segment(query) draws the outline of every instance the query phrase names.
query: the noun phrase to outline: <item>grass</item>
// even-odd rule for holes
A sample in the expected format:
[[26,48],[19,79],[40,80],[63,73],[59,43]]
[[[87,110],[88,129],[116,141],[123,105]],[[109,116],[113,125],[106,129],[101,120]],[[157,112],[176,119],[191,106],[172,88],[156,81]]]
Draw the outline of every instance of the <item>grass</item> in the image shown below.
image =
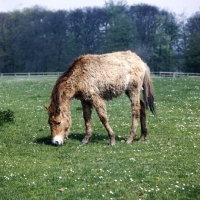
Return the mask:
[[[124,141],[129,136],[131,117],[129,100],[124,95],[107,103],[107,109],[110,123],[116,134],[117,145],[113,147],[108,145],[109,141],[106,131],[98,119],[97,114],[93,111],[93,137],[89,145],[81,145],[80,143],[85,131],[80,102],[75,99],[71,105],[72,121],[71,133],[69,139],[60,147],[55,147],[50,144],[50,132],[47,122],[47,114],[42,105],[49,103],[49,96],[56,79],[38,78],[23,79],[15,78],[1,78],[0,83],[0,111],[11,109],[14,113],[14,122],[4,124],[0,126],[0,198],[5,200],[28,199],[79,199],[83,200],[110,199],[149,199],[168,200],[181,199],[200,199],[200,152],[199,148],[200,140],[200,78],[154,78],[154,83],[156,98],[157,115],[155,118],[148,110],[148,124],[149,134],[145,142],[136,142],[128,146]],[[141,133],[138,127],[138,138]]]

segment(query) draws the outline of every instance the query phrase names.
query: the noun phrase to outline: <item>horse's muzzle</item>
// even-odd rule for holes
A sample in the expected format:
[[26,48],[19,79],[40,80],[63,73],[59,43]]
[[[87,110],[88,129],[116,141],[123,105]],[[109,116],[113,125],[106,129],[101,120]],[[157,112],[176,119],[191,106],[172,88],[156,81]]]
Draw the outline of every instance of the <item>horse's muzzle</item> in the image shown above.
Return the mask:
[[52,144],[58,146],[59,146],[63,145],[63,141],[62,137],[58,135],[59,136],[55,136],[53,139],[52,137]]

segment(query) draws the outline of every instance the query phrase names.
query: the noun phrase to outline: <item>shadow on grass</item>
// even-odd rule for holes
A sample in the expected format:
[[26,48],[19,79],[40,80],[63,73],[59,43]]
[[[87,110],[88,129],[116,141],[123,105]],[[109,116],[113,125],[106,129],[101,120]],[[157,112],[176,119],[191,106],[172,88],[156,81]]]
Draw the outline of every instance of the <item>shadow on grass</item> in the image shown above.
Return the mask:
[[39,144],[52,145],[51,141],[51,137],[49,136],[46,137],[38,138],[34,141]]
[[[92,137],[91,137],[89,142],[92,143],[99,143],[100,141],[104,141],[109,140],[109,137],[106,135],[102,135],[94,133],[93,133]],[[74,133],[69,135],[69,139],[73,140],[77,140],[81,142],[85,135],[85,133]]]
[[[98,143],[102,141],[108,141],[109,144],[109,138],[107,134],[103,135],[97,134],[98,133],[93,133],[93,134],[89,142],[92,143]],[[82,133],[71,133],[73,134],[69,134],[68,138],[72,140],[80,141],[80,144],[85,135],[84,133],[80,134]],[[51,137],[49,136],[45,136],[47,137],[38,138],[34,141],[39,144],[52,145],[51,141]],[[121,137],[116,136],[116,141],[119,142],[123,141],[125,142],[127,138]],[[135,138],[134,141],[138,141],[139,139],[140,138]]]
[[[108,141],[109,143],[109,137],[105,132],[105,135],[101,135],[97,133],[93,133],[93,134],[90,140],[91,143],[99,143],[101,141]],[[73,140],[79,140],[81,142],[85,135],[84,133],[80,134],[81,133],[73,133],[69,135],[69,138]],[[119,138],[116,134],[116,138],[115,138],[117,142],[126,141],[127,139],[128,138],[122,137],[120,136]],[[135,138],[134,141],[138,141],[139,139],[140,138]]]

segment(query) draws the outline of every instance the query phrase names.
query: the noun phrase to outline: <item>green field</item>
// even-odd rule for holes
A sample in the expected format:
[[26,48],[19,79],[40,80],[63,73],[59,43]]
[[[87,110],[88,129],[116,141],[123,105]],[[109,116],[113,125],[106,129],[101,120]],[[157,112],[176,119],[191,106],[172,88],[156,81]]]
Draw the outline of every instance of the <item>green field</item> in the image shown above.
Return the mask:
[[93,129],[93,136],[91,142],[87,145],[81,145],[81,139],[83,138],[85,129],[80,102],[75,99],[71,105],[72,125],[69,139],[60,147],[52,146],[50,140],[50,131],[47,123],[48,117],[43,105],[50,103],[50,94],[56,78],[33,78],[0,78],[0,112],[9,109],[14,112],[14,122],[5,123],[0,126],[0,199],[6,200],[31,199],[42,199],[55,200],[59,199],[74,200],[78,199],[83,200],[110,199],[117,200],[124,199],[137,200],[141,199],[158,200],[165,199],[172,200],[200,199],[200,78],[153,78],[156,97],[157,116],[153,116],[148,110],[148,124],[149,134],[145,142],[137,142],[140,132],[139,127],[135,142],[130,145],[125,144],[125,140],[129,134],[131,123],[130,101],[124,95],[107,103],[107,110],[110,123],[116,134],[117,145],[113,147],[109,146],[109,140],[106,132],[94,110],[92,119]]

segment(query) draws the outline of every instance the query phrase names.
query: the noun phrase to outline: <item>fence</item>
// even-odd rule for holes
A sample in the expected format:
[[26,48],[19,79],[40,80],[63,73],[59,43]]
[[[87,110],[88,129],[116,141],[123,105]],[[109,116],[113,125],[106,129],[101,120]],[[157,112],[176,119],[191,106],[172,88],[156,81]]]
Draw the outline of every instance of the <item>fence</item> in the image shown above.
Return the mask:
[[[63,72],[34,72],[30,73],[1,73],[1,78],[8,77],[14,77],[18,78],[25,77],[29,78],[34,77],[56,77],[60,76]],[[154,77],[175,77],[173,78],[180,77],[196,77],[200,76],[200,73],[190,73],[174,72],[151,72],[151,76]]]
[[15,78],[19,77],[22,78],[20,77],[25,77],[29,78],[34,77],[52,77],[59,76],[63,73],[61,72],[34,72],[30,73],[1,73],[1,78],[6,77],[17,77]]
[[200,76],[200,73],[190,73],[176,72],[151,72],[151,76],[156,77],[175,77],[173,78],[178,77],[196,77]]

